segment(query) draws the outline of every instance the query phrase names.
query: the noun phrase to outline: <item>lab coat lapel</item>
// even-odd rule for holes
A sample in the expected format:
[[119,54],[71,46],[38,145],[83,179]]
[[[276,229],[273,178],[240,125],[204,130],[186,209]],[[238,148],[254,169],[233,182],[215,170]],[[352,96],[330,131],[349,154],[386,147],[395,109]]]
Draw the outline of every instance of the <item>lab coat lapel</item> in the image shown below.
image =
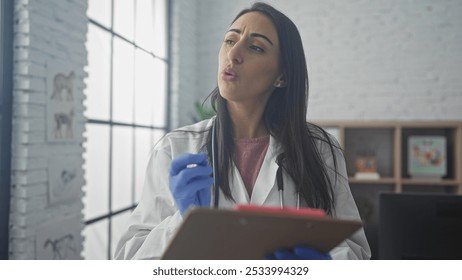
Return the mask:
[[233,175],[230,182],[232,196],[238,204],[248,204],[250,200],[249,197],[247,190],[240,174],[234,162],[233,163]]
[[271,135],[270,137],[270,143],[259,173],[256,180],[250,200],[250,204],[263,205],[267,198],[271,190],[276,187],[275,182],[276,174],[278,167],[276,160],[278,154],[277,152],[275,140]]

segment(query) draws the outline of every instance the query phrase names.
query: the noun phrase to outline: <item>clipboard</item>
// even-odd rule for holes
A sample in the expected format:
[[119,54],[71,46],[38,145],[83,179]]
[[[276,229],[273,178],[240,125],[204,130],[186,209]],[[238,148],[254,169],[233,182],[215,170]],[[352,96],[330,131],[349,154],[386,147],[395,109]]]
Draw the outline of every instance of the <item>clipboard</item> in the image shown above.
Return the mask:
[[322,252],[327,253],[363,226],[361,221],[337,219],[314,212],[309,213],[291,209],[277,209],[273,207],[248,206],[235,210],[200,208],[192,209],[185,217],[183,222],[169,243],[161,258],[167,260],[263,260],[264,256],[273,252],[278,249],[289,248],[298,245],[305,245],[310,246]]

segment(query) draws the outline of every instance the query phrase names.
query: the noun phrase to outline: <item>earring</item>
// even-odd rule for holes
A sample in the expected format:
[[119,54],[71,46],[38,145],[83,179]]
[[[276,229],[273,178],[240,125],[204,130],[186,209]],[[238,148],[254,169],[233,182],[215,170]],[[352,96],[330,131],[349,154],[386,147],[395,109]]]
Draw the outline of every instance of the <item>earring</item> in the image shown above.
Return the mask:
[[283,83],[281,82],[277,82],[275,85],[275,87],[281,88],[282,86],[283,88]]

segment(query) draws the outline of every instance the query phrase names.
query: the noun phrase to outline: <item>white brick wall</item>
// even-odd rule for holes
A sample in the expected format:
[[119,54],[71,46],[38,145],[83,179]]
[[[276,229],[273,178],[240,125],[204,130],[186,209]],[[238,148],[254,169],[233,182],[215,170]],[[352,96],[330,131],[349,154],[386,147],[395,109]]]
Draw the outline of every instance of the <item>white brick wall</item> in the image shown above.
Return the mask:
[[[346,119],[357,120],[399,120],[462,119],[462,28],[462,0],[434,1],[430,0],[381,0],[377,1],[355,0],[266,0],[294,20],[299,29],[305,48],[309,70],[310,86],[309,118],[320,120]],[[175,125],[183,125],[191,122],[189,115],[193,110],[192,103],[196,100],[201,100],[216,86],[217,56],[224,32],[238,11],[251,5],[255,1],[243,0],[232,1],[220,0],[175,0],[179,6],[188,4],[176,17],[181,31],[195,31],[187,34],[193,39],[181,37],[185,44],[174,50],[173,57],[178,56],[176,67],[183,70],[177,78],[182,110]]]
[[180,1],[174,0],[172,7],[172,43],[171,41],[172,55],[171,61],[172,95],[171,120],[173,128],[178,127],[178,123],[182,123],[187,119],[191,113],[192,104],[195,98],[189,98],[198,92],[197,76],[195,72],[197,68],[198,58],[197,59],[198,40],[197,27],[198,29],[197,9],[197,5],[195,1]]
[[[85,120],[83,114],[84,108],[83,101],[84,79],[86,75],[84,68],[87,63],[85,44],[87,28],[86,8],[87,10],[87,0],[15,0],[14,51],[13,131],[12,138],[12,180],[10,226],[10,259],[35,259],[40,257],[36,249],[39,239],[47,236],[45,224],[54,227],[60,227],[66,232],[70,220],[72,224],[72,230],[76,231],[73,248],[74,257],[81,258],[83,239],[81,233],[83,226],[82,202],[84,181],[82,165],[77,172],[76,185],[71,186],[76,193],[74,199],[58,203],[50,203],[50,195],[49,160],[56,157],[73,162],[83,162],[83,136]],[[47,67],[55,63],[64,64],[75,71],[74,88],[75,111],[74,142],[48,142],[47,137]]]

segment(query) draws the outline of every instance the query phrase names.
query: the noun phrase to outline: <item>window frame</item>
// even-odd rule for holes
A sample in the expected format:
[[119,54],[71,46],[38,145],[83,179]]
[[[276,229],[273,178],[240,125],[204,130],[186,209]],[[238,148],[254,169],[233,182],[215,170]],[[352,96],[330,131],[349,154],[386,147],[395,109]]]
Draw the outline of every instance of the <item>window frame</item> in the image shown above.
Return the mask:
[[[165,0],[166,32],[166,57],[164,58],[157,56],[152,52],[146,50],[138,45],[133,41],[114,31],[114,0],[111,0],[111,22],[109,28],[101,24],[92,18],[88,18],[89,23],[107,33],[111,37],[110,42],[110,66],[109,85],[110,107],[109,120],[101,120],[88,118],[86,124],[92,124],[107,125],[109,129],[109,167],[108,182],[109,186],[108,197],[108,209],[107,213],[84,221],[85,226],[91,225],[104,220],[108,220],[107,231],[108,235],[107,246],[107,259],[112,259],[113,255],[112,248],[112,219],[116,216],[133,210],[137,205],[135,201],[135,186],[131,184],[132,205],[112,212],[112,198],[113,184],[112,180],[113,160],[112,156],[113,146],[113,135],[114,127],[130,127],[134,129],[139,128],[146,128],[152,131],[162,131],[166,134],[171,128],[171,83],[171,14],[172,6],[171,1]],[[139,49],[153,56],[154,58],[162,60],[166,65],[166,93],[165,126],[160,127],[156,126],[143,125],[134,123],[126,123],[113,121],[113,73],[114,51],[114,37],[122,40],[138,49]],[[133,148],[137,144],[133,142]]]

